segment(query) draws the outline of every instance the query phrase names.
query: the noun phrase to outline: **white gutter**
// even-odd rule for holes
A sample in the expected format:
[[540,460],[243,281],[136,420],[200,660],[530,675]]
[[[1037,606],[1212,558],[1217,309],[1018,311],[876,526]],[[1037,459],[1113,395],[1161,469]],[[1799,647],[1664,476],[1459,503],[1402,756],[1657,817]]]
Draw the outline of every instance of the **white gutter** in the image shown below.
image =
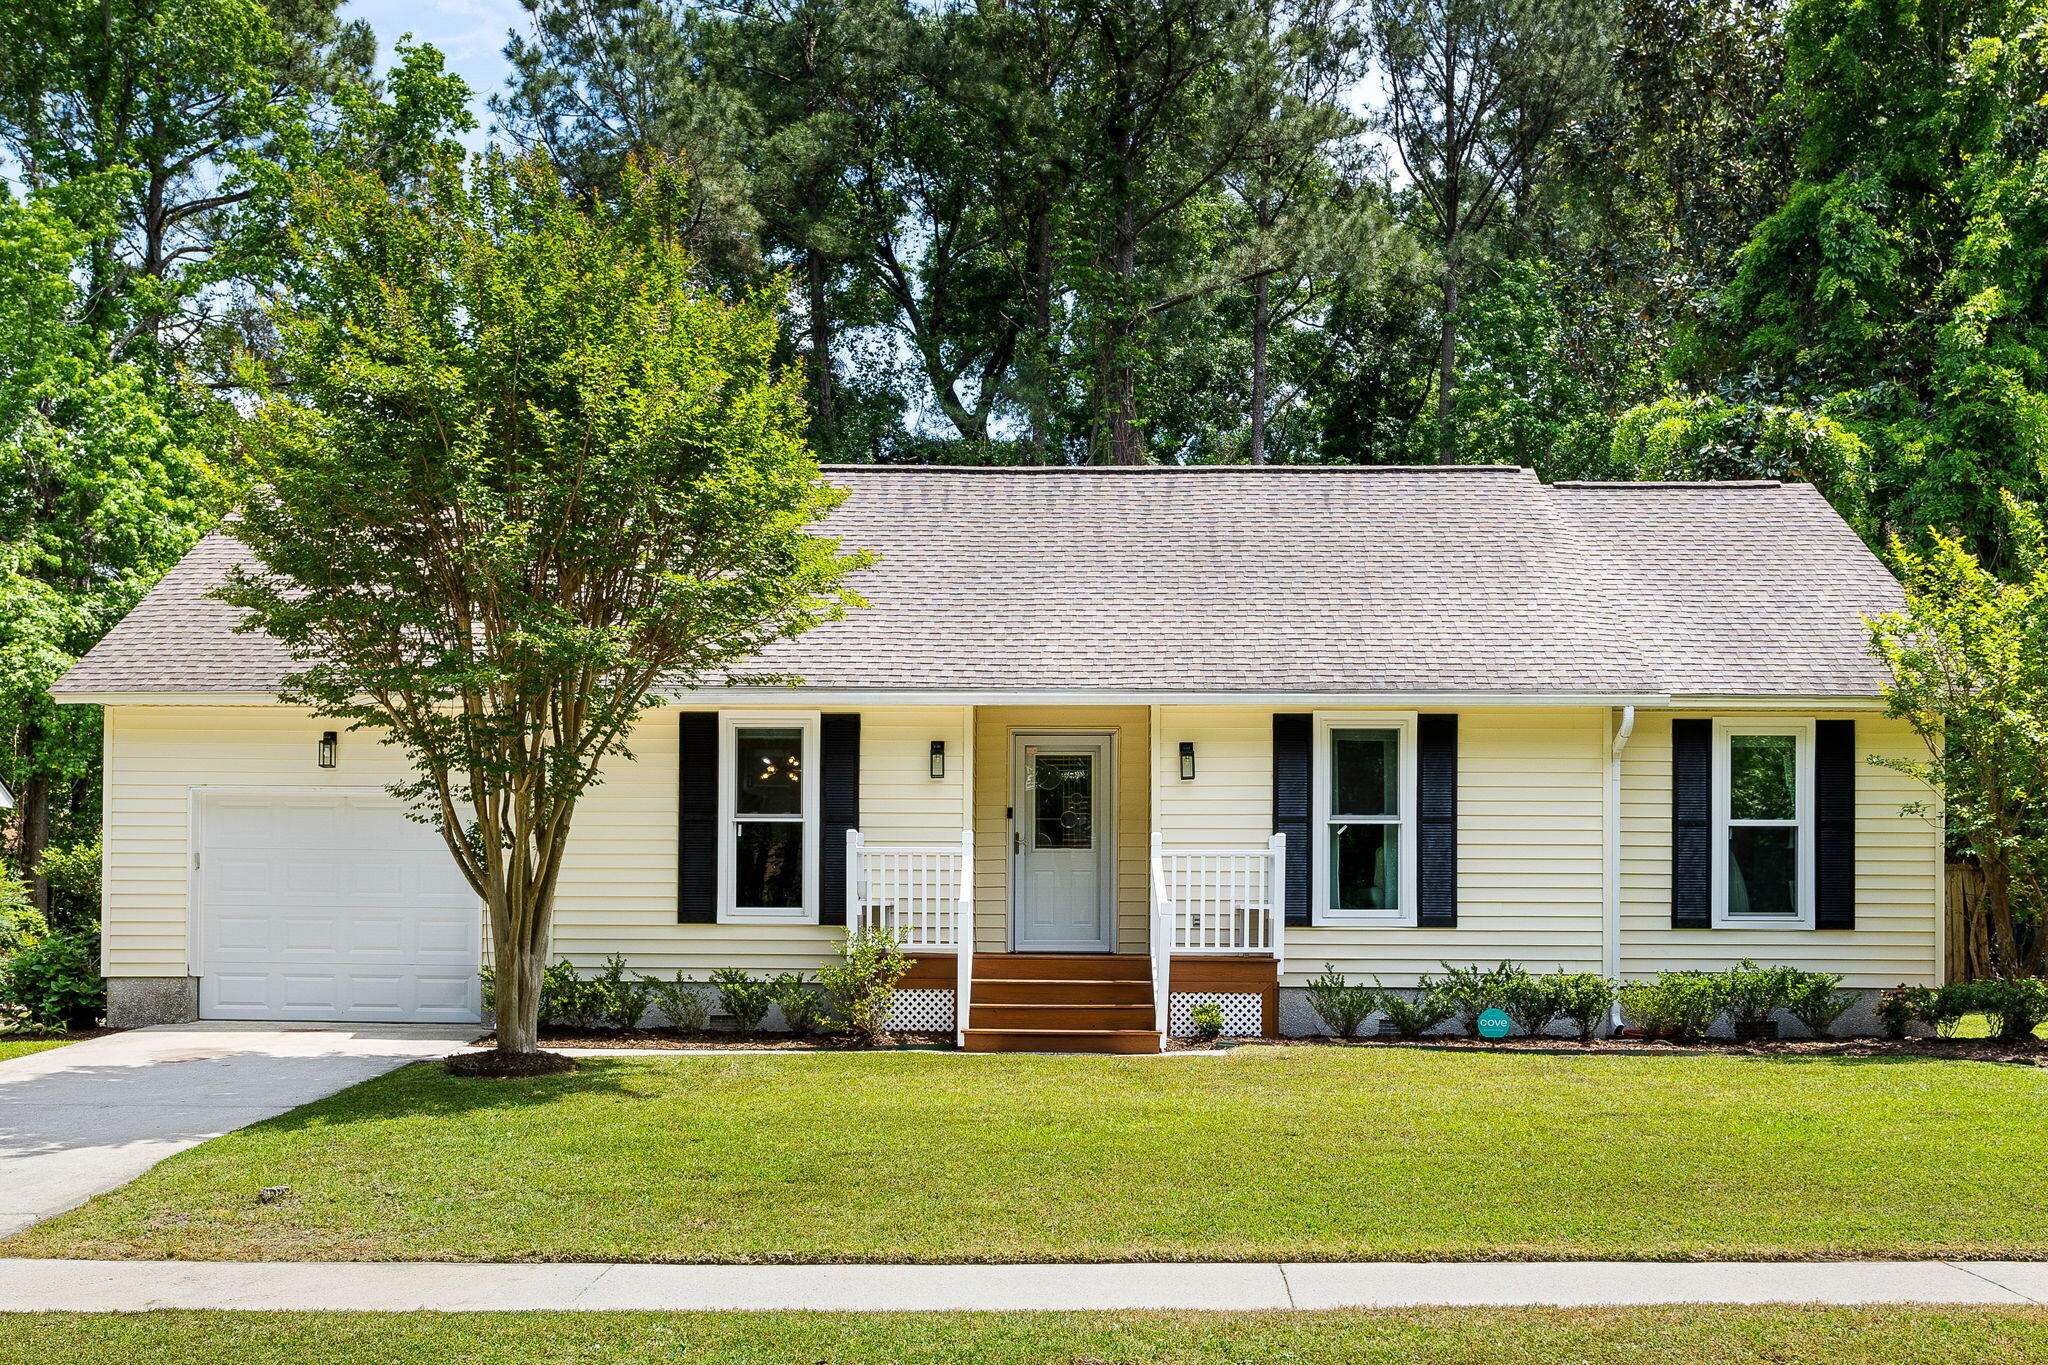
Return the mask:
[[[1635,705],[1625,705],[1612,739],[1608,761],[1604,830],[1606,868],[1605,883],[1605,975],[1618,986],[1621,972],[1620,820],[1621,794],[1621,761],[1637,720]],[[1622,1022],[1618,1000],[1611,1010],[1611,1025],[1618,1028]]]

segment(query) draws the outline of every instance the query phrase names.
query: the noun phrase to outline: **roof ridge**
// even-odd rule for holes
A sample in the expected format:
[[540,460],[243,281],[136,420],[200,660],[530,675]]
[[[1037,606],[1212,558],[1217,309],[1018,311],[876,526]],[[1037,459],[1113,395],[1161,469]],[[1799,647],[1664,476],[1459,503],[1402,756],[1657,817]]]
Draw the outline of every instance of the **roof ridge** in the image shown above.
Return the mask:
[[987,465],[828,463],[818,466],[822,471],[876,473],[938,473],[972,475],[1020,474],[1031,475],[1074,474],[1103,475],[1140,475],[1222,473],[1306,473],[1331,474],[1428,473],[1504,473],[1535,477],[1533,469],[1523,466],[1495,464],[1354,465],[1244,464],[1161,465]]
[[1729,490],[1774,489],[1788,486],[1784,481],[1777,479],[1750,479],[1746,480],[1570,480],[1553,482],[1549,487],[1564,489],[1585,490],[1691,489]]

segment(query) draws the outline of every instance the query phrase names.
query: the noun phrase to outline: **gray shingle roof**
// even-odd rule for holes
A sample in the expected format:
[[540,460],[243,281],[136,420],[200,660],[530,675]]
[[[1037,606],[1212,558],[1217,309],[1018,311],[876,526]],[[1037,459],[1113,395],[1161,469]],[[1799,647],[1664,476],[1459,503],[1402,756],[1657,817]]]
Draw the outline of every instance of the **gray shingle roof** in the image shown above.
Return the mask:
[[[799,675],[812,689],[889,691],[1873,696],[1880,677],[1866,650],[1865,617],[1900,605],[1898,585],[1815,490],[1803,485],[1545,485],[1517,468],[1013,469],[830,467],[828,476],[851,492],[827,529],[881,557],[858,581],[871,607],[768,651],[754,667]],[[289,662],[271,639],[233,633],[234,612],[207,596],[241,548],[220,533],[204,539],[60,684],[61,692],[272,692]]]

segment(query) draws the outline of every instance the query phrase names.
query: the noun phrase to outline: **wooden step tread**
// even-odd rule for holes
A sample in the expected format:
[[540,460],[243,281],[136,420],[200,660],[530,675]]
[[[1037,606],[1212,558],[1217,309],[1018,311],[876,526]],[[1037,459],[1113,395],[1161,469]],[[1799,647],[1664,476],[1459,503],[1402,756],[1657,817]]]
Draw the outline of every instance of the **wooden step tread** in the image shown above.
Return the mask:
[[1058,1052],[1147,1053],[1160,1051],[1160,1034],[1150,1030],[1084,1030],[1035,1028],[1027,1029],[987,1029],[970,1027],[965,1033],[964,1050],[972,1052]]

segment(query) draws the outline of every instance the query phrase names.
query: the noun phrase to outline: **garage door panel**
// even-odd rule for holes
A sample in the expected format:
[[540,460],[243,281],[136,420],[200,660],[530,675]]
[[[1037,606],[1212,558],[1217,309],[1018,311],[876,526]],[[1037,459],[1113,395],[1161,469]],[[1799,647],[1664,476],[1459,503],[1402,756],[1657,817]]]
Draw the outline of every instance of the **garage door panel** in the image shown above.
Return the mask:
[[437,833],[405,818],[388,799],[321,795],[309,797],[210,799],[201,814],[200,942],[202,1015],[223,1018],[286,1018],[311,1020],[469,1022],[479,1017],[480,908]]

